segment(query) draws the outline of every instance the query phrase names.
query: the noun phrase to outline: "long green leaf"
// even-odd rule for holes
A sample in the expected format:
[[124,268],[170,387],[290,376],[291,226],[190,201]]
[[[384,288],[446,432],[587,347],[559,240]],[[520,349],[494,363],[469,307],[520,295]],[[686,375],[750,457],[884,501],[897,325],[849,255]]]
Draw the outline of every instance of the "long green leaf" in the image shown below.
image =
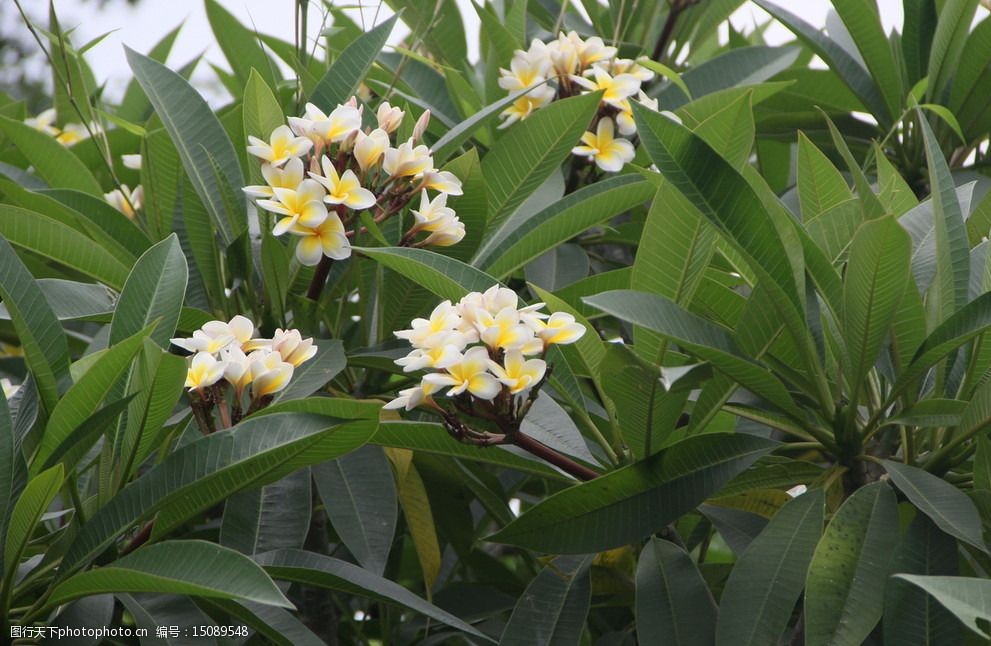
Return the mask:
[[399,16],[398,13],[356,39],[346,47],[320,80],[309,99],[319,107],[328,112],[338,105],[345,102],[357,91],[359,84],[364,78],[387,41]]
[[373,248],[357,247],[355,251],[372,259],[426,288],[441,298],[456,300],[471,291],[483,291],[498,283],[496,279],[482,271],[455,259],[428,250],[398,247]]
[[505,646],[526,646],[532,644],[540,644],[550,646],[569,646],[580,643],[591,600],[591,578],[589,573],[591,558],[559,557],[542,569],[530,583],[517,603],[502,634],[499,643]]
[[247,82],[253,70],[263,78],[271,87],[275,87],[279,81],[273,63],[263,48],[257,34],[243,25],[216,0],[206,0],[205,4],[206,14],[215,38],[236,76],[243,82]]
[[[208,210],[224,242],[228,246],[247,229],[244,195],[236,189],[243,184],[243,174],[234,147],[219,121],[206,102],[182,77],[165,66],[133,50],[126,48],[128,62],[177,148],[183,166],[196,192]],[[234,189],[232,209],[225,202],[223,180]],[[216,173],[211,157],[219,165],[220,175]]]
[[903,102],[902,79],[890,44],[884,32],[877,6],[874,2],[866,2],[862,0],[834,0],[833,5],[857,47],[879,91],[884,97],[890,114],[894,115],[898,114]]
[[919,587],[938,601],[972,631],[984,639],[991,639],[991,635],[977,620],[991,621],[991,580],[980,578],[941,576],[926,576],[906,574],[897,574],[896,577]]
[[237,492],[226,501],[220,531],[220,544],[250,556],[275,549],[290,548],[297,549],[303,546],[310,523],[312,499],[310,469],[302,469],[262,488]]
[[101,187],[88,167],[67,148],[50,136],[23,123],[0,115],[0,130],[30,162],[36,173],[51,186],[70,189],[76,189],[92,195],[102,196]]
[[61,465],[57,465],[32,478],[27,484],[12,509],[4,544],[4,562],[6,570],[2,579],[5,586],[12,583],[13,574],[17,571],[20,558],[37,524],[54,499],[63,483],[64,471]]
[[716,625],[717,609],[711,593],[692,558],[680,546],[652,536],[641,552],[636,571],[636,628],[639,641],[645,644],[669,644],[673,646],[690,646],[713,643]]
[[49,605],[63,604],[77,598],[95,594],[156,592],[242,600],[289,608],[294,607],[269,577],[254,561],[235,551],[204,540],[181,540],[145,546],[105,566],[77,574],[61,582],[54,590],[48,601]]
[[805,604],[805,642],[811,646],[859,644],[868,636],[882,615],[885,582],[889,574],[891,558],[898,540],[898,518],[896,498],[887,483],[879,482],[861,488],[845,501],[833,518],[816,548],[807,574]]
[[927,96],[930,101],[936,103],[943,103],[946,91],[955,75],[960,55],[967,41],[967,34],[980,1],[976,0],[948,0],[941,5],[929,55],[927,78],[928,76]]
[[660,529],[697,505],[761,456],[772,450],[777,443],[754,436],[713,433],[685,439],[643,461],[550,496],[492,536],[487,540],[522,546],[544,552],[577,554],[601,551],[638,540]]
[[816,488],[787,503],[777,512],[766,527],[753,541],[734,566],[721,598],[716,640],[717,646],[753,646],[776,643],[786,627],[805,583],[806,571],[822,532],[824,516],[824,492]]
[[188,268],[176,234],[171,234],[168,238],[154,245],[137,260],[124,286],[111,323],[109,344],[115,344],[143,329],[153,322],[158,322],[150,337],[161,347],[167,348],[178,322],[184,299],[188,276]]

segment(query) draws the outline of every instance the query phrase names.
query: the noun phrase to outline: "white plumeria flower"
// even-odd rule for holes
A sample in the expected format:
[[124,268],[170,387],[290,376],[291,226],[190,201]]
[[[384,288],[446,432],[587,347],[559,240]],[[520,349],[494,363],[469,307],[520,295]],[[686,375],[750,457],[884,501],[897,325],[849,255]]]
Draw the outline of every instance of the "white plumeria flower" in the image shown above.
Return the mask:
[[448,171],[442,171],[432,170],[426,172],[423,177],[423,190],[433,190],[444,194],[458,196],[463,195],[462,183],[460,179],[452,173]]
[[274,394],[284,389],[288,384],[294,372],[294,366],[290,363],[283,361],[280,353],[263,350],[258,350],[249,355],[250,368],[252,376],[252,397],[257,399]]
[[582,145],[573,148],[572,154],[591,158],[600,169],[609,172],[617,172],[622,169],[623,165],[631,161],[636,154],[632,143],[625,139],[614,137],[614,125],[612,120],[607,118],[600,118],[596,133],[588,132],[584,133],[581,138]]
[[385,101],[377,108],[376,115],[378,128],[387,133],[392,133],[399,127],[406,113],[397,107],[391,106],[389,102]]
[[[633,98],[624,100],[620,104],[620,111],[615,117],[618,130],[621,135],[628,136],[636,133],[636,127],[633,115],[631,102]],[[651,110],[658,111],[658,100],[647,95],[640,89],[636,98],[637,102]]]
[[287,126],[283,125],[276,128],[272,133],[268,143],[254,136],[248,136],[250,145],[246,148],[248,152],[276,167],[280,166],[293,157],[301,157],[308,153],[313,144],[310,140],[304,137],[294,136],[293,131]]
[[521,323],[518,310],[514,307],[505,307],[494,316],[486,310],[477,311],[475,324],[479,332],[481,341],[493,349],[509,349],[518,348],[534,338],[533,330]]
[[125,154],[121,156],[122,164],[127,168],[134,170],[140,170],[142,166],[142,156],[139,154]]
[[614,58],[617,53],[617,48],[613,46],[606,46],[602,38],[597,36],[590,37],[586,40],[581,39],[575,31],[570,31],[567,37],[573,44],[578,57],[578,66],[583,69],[599,62]]
[[254,324],[247,318],[241,315],[236,315],[228,322],[217,320],[207,322],[189,338],[174,338],[170,341],[175,345],[191,352],[203,352],[215,354],[231,345],[243,346],[249,342],[254,332]]
[[295,254],[298,261],[305,266],[313,266],[318,264],[323,256],[338,260],[343,260],[351,256],[351,247],[342,222],[336,213],[330,212],[324,220],[315,226],[311,227],[300,224],[293,225],[289,230],[292,235],[300,237],[296,247]]
[[579,85],[591,91],[604,91],[601,100],[606,103],[618,107],[621,101],[637,93],[640,88],[640,81],[635,77],[629,74],[619,74],[614,77],[600,67],[596,67],[591,70],[594,80],[580,76],[571,76],[572,80]]
[[510,92],[524,90],[543,83],[552,63],[544,51],[535,54],[529,51],[516,50],[511,61],[509,69],[500,69],[500,78],[498,82],[499,87]]
[[8,378],[0,379],[0,389],[2,389],[3,395],[6,400],[8,400],[15,396],[21,385],[15,385]]
[[[67,123],[56,137],[58,142],[67,147],[71,146],[90,137],[90,131],[82,124],[72,123]],[[95,133],[98,129],[95,124],[91,124],[91,128]]]
[[543,328],[543,321],[548,318],[548,314],[540,311],[546,304],[542,302],[539,302],[525,307],[518,310],[521,322],[529,327],[535,332]]
[[411,321],[411,328],[394,332],[396,338],[405,339],[415,348],[429,349],[443,344],[451,332],[458,331],[461,323],[461,318],[457,310],[448,299],[435,306],[428,319],[416,318]]
[[528,117],[537,109],[547,104],[553,100],[555,93],[553,89],[543,86],[532,91],[527,94],[516,99],[506,108],[500,113],[500,117],[505,120],[498,126],[501,129],[505,128],[518,121],[524,120]]
[[311,179],[304,179],[295,189],[281,188],[273,188],[276,200],[258,200],[257,205],[264,209],[283,216],[273,228],[273,234],[277,236],[289,231],[293,226],[298,224],[305,227],[317,227],[329,216],[323,200],[326,193],[321,183]]
[[347,104],[339,105],[328,115],[311,103],[307,103],[303,118],[295,117],[290,117],[288,121],[294,132],[311,140],[320,140],[327,143],[340,142],[350,136],[361,127],[361,112],[353,105]]
[[390,139],[387,131],[378,127],[367,134],[358,130],[353,150],[353,154],[361,170],[365,172],[378,165],[390,145]]
[[499,381],[510,389],[511,394],[517,394],[528,390],[539,383],[544,377],[546,370],[546,363],[540,359],[525,359],[523,353],[518,350],[510,350],[505,353],[502,366],[497,362],[489,360],[489,368]]
[[541,329],[536,333],[546,345],[559,344],[571,344],[580,339],[586,331],[585,327],[576,321],[572,315],[564,312],[555,312],[543,323]]
[[314,356],[317,351],[312,338],[303,339],[299,331],[295,329],[282,330],[277,328],[269,346],[271,351],[279,353],[283,361],[290,363],[295,367],[297,367]]
[[447,194],[441,193],[432,200],[428,198],[426,191],[421,193],[420,209],[410,209],[416,223],[412,229],[414,233],[421,230],[434,231],[441,229],[450,221],[456,218],[455,211],[451,208],[446,206]]
[[224,377],[225,363],[217,360],[210,352],[197,352],[190,361],[184,386],[190,390],[198,390],[211,386]]
[[426,131],[430,121],[431,113],[429,109],[426,109],[420,116],[414,126],[411,137],[411,141],[415,142],[420,140]]
[[396,148],[389,148],[384,152],[383,168],[390,177],[415,177],[433,169],[433,161],[429,148],[424,145],[415,145],[412,138]]
[[224,379],[234,387],[238,398],[244,391],[252,382],[252,376],[250,366],[250,362],[247,356],[241,348],[235,345],[231,345],[222,349],[220,352],[221,359],[224,364]]
[[[429,349],[414,349],[405,357],[395,360],[396,364],[402,367],[404,372],[413,372],[426,369],[445,369],[461,360],[461,350],[466,346],[462,343],[454,344],[446,342]],[[447,339],[462,340],[463,336],[454,331]]]
[[299,158],[294,157],[289,160],[280,168],[268,163],[261,164],[261,173],[267,184],[247,186],[242,189],[247,195],[257,198],[272,198],[275,194],[273,188],[295,189],[304,180],[304,162]]
[[651,81],[654,77],[655,73],[647,68],[639,64],[637,60],[630,59],[614,58],[608,68],[612,75],[625,74],[629,74],[635,77],[642,83]]
[[310,177],[322,184],[327,191],[324,201],[333,205],[343,205],[354,210],[368,209],[376,203],[375,195],[370,191],[360,186],[360,182],[354,172],[349,169],[339,176],[331,159],[325,155],[321,161],[324,176],[309,172]]
[[56,110],[52,107],[41,112],[35,117],[28,118],[24,120],[25,124],[39,131],[49,135],[55,138],[59,133],[59,129],[54,125],[56,120]]
[[438,386],[423,380],[420,385],[410,388],[404,389],[399,391],[399,396],[384,405],[382,408],[387,410],[403,408],[408,411],[431,399],[432,394],[439,390]]
[[470,349],[461,356],[459,361],[448,367],[444,373],[431,373],[423,377],[423,381],[441,387],[451,386],[447,393],[450,397],[467,392],[480,399],[491,400],[501,391],[501,386],[497,379],[487,371],[489,357],[485,347],[475,347]]
[[143,204],[143,189],[140,184],[132,191],[126,184],[122,184],[120,188],[104,194],[105,201],[122,213],[129,219],[134,219],[136,210],[142,208]]
[[547,50],[555,72],[560,76],[568,76],[579,71],[579,52],[574,41],[570,39],[562,32],[560,32],[558,39],[547,44]]
[[456,216],[448,220],[445,220],[441,227],[436,228],[421,244],[428,246],[437,246],[441,247],[452,246],[463,240],[466,234],[466,229],[464,224]]

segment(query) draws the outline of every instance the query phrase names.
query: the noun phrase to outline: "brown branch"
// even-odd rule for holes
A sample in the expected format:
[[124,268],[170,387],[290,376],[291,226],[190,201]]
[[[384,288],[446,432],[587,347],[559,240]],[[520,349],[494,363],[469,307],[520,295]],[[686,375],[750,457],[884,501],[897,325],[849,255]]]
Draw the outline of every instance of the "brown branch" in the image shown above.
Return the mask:
[[580,464],[529,436],[518,431],[507,435],[507,439],[511,443],[548,462],[580,480],[589,481],[596,478],[600,475],[591,469]]
[[680,14],[692,5],[697,3],[698,0],[670,0],[670,9],[660,35],[657,41],[651,58],[656,61],[660,61],[665,54],[671,38],[675,25]]

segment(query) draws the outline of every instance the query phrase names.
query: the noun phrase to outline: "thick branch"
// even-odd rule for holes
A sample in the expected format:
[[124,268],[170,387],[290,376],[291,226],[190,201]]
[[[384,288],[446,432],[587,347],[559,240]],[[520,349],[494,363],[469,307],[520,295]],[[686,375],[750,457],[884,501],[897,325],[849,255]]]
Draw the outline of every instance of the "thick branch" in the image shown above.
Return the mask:
[[519,431],[506,435],[509,442],[550,463],[580,480],[589,481],[596,478],[600,475],[591,469],[580,464],[529,436]]

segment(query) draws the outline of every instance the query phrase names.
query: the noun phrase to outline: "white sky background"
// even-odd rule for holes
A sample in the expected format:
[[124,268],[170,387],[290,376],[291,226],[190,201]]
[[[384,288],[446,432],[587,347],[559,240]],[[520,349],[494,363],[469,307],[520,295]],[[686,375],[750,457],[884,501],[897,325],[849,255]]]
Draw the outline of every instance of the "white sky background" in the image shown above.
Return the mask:
[[[112,29],[117,30],[85,55],[100,82],[107,81],[107,96],[113,100],[119,97],[130,74],[123,52],[123,44],[145,53],[155,43],[178,24],[184,23],[168,63],[174,69],[206,50],[205,60],[228,67],[214,39],[201,0],[143,0],[133,7],[119,0],[109,0],[101,7],[98,1],[54,0],[64,28],[76,27],[72,41],[78,46]],[[294,30],[293,17],[294,0],[218,0],[244,24],[292,42]],[[824,26],[829,5],[829,0],[794,0],[781,3],[813,25]],[[766,13],[748,2],[730,18],[737,29],[750,30],[754,24],[768,19]],[[902,0],[878,0],[885,31],[900,27],[902,20]],[[476,58],[478,22],[469,0],[457,0],[468,26],[469,57]],[[364,12],[365,24],[371,24],[377,10],[379,22],[392,14],[388,7],[373,0],[367,2]],[[308,24],[311,39],[319,35],[322,13],[319,0],[312,0]],[[215,86],[213,71],[201,61],[193,78],[194,84],[202,88],[206,85]],[[772,44],[792,39],[791,33],[775,23],[765,35]],[[22,0],[22,4],[44,22],[48,3],[42,0]],[[5,20],[21,20],[15,11],[3,13]],[[355,20],[359,20],[359,9],[350,11]],[[358,3],[346,0],[340,6],[354,6]],[[405,35],[397,30],[393,41]]]

